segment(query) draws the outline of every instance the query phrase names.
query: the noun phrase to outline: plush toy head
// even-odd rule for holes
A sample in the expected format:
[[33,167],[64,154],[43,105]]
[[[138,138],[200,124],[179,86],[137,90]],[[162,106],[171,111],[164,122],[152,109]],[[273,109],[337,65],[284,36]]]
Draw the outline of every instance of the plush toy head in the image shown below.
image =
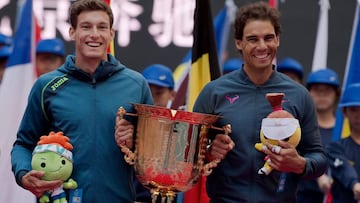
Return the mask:
[[301,135],[301,131],[300,129],[298,120],[294,118],[265,118],[262,122],[262,126],[260,134],[260,137],[261,143],[269,143],[273,145],[278,145],[278,141],[280,140],[285,141],[293,145],[293,146],[297,146],[300,141]]
[[51,131],[48,136],[41,136],[39,141],[33,152],[32,160],[31,165],[34,170],[43,171],[46,173],[42,178],[44,180],[67,180],[71,175],[73,168],[72,152],[71,151],[73,148],[69,141],[68,137],[64,136],[62,132],[55,133]]

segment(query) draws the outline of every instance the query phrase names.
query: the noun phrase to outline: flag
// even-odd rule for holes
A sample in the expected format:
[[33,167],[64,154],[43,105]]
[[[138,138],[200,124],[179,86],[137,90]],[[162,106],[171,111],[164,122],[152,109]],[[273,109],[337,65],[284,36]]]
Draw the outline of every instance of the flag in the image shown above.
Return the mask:
[[[192,111],[195,100],[202,89],[207,83],[219,77],[221,74],[218,60],[212,16],[209,0],[197,0],[194,15],[194,26],[193,35],[194,39],[192,49],[192,62],[190,71],[188,77],[188,85],[187,110]],[[184,202],[189,203],[198,202],[196,203],[209,202],[209,199],[206,192],[206,177],[200,177],[198,184],[184,194]]]
[[320,14],[318,23],[318,27],[316,41],[314,53],[313,57],[312,70],[312,71],[316,71],[327,67],[327,60],[328,40],[328,12],[330,8],[330,4],[329,0],[321,0],[319,1],[320,9]]
[[174,89],[176,93],[174,101],[173,101],[169,104],[172,109],[180,109],[185,110],[186,108],[186,104],[188,85],[188,77],[189,71],[191,67],[191,49],[186,55],[180,64],[176,68],[173,73],[174,80],[175,82]]
[[218,57],[221,72],[223,70],[224,58],[226,58],[227,54],[227,47],[230,30],[230,27],[233,23],[235,19],[237,8],[233,0],[226,0],[225,5],[214,18],[214,22],[215,40],[217,49]]
[[278,0],[269,0],[268,3],[270,7],[278,9]]
[[[112,40],[109,45],[107,50],[108,54],[109,52],[110,54],[115,56],[114,40]],[[111,5],[111,0],[104,0],[104,2],[108,4],[110,7]]]
[[209,0],[197,0],[196,3],[194,18],[194,28],[193,32],[194,40],[192,50],[192,64],[191,69],[189,75],[189,94],[187,102],[188,106],[188,110],[191,111],[198,95],[204,86],[209,82],[217,78],[221,75],[220,70],[217,53],[215,40],[215,36],[213,28],[212,16],[211,11]]
[[[319,0],[320,12],[319,16],[318,27],[313,58],[312,68],[312,72],[323,69],[327,69],[327,65],[328,33],[328,12],[330,8],[330,4],[329,0]],[[331,190],[324,195],[323,202],[331,201],[332,197]],[[326,175],[330,176],[332,175],[328,174]]]
[[1,131],[0,142],[0,148],[1,152],[0,159],[0,179],[2,183],[0,186],[0,202],[12,203],[27,202],[27,203],[36,202],[35,196],[33,194],[17,185],[13,174],[11,170],[11,161],[10,154],[16,135],[19,124],[27,103],[27,98],[36,76],[34,66],[32,62],[34,58],[35,40],[32,7],[32,0],[27,0],[23,1],[19,1],[20,5],[18,10],[19,16],[14,38],[13,53],[9,58],[7,68],[5,69],[3,81],[0,86],[0,115],[1,119],[0,126]]
[[[233,0],[226,0],[225,5],[214,18],[214,24],[216,47],[218,55],[218,59],[220,67],[220,71],[222,70],[224,55],[226,54],[226,50],[230,29],[230,27],[233,23],[235,16],[237,8]],[[183,109],[188,110],[187,109],[188,89],[189,74],[191,67],[192,49],[186,55],[181,62],[176,68],[173,74],[175,82],[174,90],[177,92],[174,100],[170,106],[173,109]]]
[[[268,0],[268,5],[272,8],[278,9],[279,5],[279,4],[278,0]],[[277,59],[275,56],[272,63],[275,65],[277,64]]]
[[[360,25],[359,21],[360,17],[360,0],[357,0],[357,4],[353,24],[352,34],[349,48],[347,61],[346,68],[344,76],[342,88],[342,93],[345,89],[345,88],[354,83],[359,83],[360,79],[359,74],[360,76]],[[350,130],[349,125],[347,119],[344,119],[343,115],[339,107],[336,114],[336,122],[335,127],[333,133],[333,142],[347,136],[350,134]]]

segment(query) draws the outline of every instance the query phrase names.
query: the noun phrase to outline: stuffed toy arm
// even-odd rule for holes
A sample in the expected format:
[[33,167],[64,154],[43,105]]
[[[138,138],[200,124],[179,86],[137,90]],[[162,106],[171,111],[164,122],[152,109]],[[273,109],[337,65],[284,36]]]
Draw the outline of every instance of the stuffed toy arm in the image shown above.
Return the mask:
[[68,189],[76,189],[78,186],[76,181],[70,178],[68,181],[63,183],[63,188]]
[[[262,143],[257,143],[256,142],[255,147],[257,150],[265,153],[265,150],[269,149],[267,147],[267,146]],[[274,153],[279,154],[281,149],[281,147],[276,145],[273,145],[272,149],[270,150]]]
[[262,143],[257,143],[256,142],[255,147],[258,151],[264,152],[265,149],[266,151],[267,147]]

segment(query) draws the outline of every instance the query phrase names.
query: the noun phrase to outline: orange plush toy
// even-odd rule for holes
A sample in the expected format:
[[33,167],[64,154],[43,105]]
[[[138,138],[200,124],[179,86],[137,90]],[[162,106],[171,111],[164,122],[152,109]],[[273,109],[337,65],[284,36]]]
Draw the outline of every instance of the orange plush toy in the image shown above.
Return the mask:
[[[285,93],[267,93],[266,97],[273,109],[273,111],[267,117],[262,120],[262,124],[260,134],[260,139],[261,143],[256,143],[255,146],[256,149],[263,152],[267,149],[265,143],[269,143],[275,146],[271,150],[275,153],[280,153],[281,147],[277,145],[279,140],[285,141],[295,146],[297,146],[300,141],[301,135],[301,131],[300,126],[298,120],[293,117],[290,113],[282,109],[282,101],[284,97]],[[261,169],[259,169],[258,174],[263,174],[268,175],[273,170],[268,163],[272,161],[267,157],[265,157],[265,163]]]

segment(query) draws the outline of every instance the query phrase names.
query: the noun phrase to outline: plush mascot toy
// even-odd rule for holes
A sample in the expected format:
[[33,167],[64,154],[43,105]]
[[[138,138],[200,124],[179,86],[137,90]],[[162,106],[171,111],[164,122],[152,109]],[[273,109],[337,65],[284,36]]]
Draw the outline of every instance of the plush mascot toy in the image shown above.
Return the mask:
[[64,181],[68,180],[68,182],[64,182],[62,186],[54,189],[45,193],[40,197],[39,202],[42,203],[46,203],[50,202],[50,196],[53,203],[67,203],[66,195],[63,188],[68,189],[73,189],[77,188],[77,183],[73,180],[68,178],[72,175],[73,165],[72,152],[73,146],[69,142],[69,138],[65,136],[62,132],[50,132],[48,136],[41,136],[39,141],[33,152],[32,160],[31,165],[34,170],[43,171],[46,173],[40,179],[51,181],[49,180],[60,180]]
[[[273,145],[272,152],[279,154],[281,149],[278,145],[279,140],[285,141],[293,145],[293,146],[297,146],[300,141],[301,135],[301,131],[300,126],[298,120],[293,117],[290,113],[282,109],[282,101],[285,94],[283,93],[267,93],[266,97],[273,109],[273,111],[267,117],[262,120],[260,135],[260,139],[261,143],[256,143],[255,148],[260,151],[264,152],[264,150],[267,150],[265,143],[269,143]],[[264,166],[258,170],[258,174],[263,174],[268,175],[273,170],[268,163],[272,161],[266,155]]]

